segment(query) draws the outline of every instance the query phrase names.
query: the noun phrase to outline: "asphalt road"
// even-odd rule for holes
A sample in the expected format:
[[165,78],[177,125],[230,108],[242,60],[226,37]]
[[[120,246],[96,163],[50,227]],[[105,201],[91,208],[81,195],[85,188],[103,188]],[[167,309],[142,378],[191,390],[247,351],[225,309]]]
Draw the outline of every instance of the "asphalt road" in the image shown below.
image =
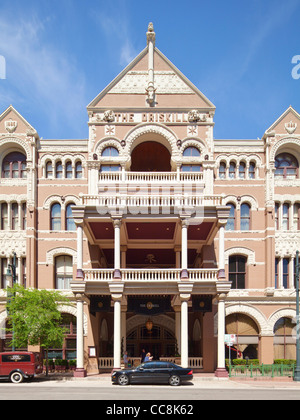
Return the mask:
[[24,383],[17,385],[4,382],[0,383],[0,400],[4,401],[19,400],[91,400],[104,401],[106,406],[112,406],[110,402],[117,404],[118,401],[125,401],[129,402],[133,400],[135,405],[139,401],[148,401],[147,407],[152,404],[156,406],[158,401],[172,401],[176,404],[193,404],[192,401],[217,400],[300,400],[300,386],[295,386],[286,384],[282,386],[276,387],[276,384],[257,384],[237,383],[229,381],[223,384],[218,382],[196,382],[193,384],[187,384],[177,388],[163,385],[157,386],[144,385],[121,387],[117,385],[112,385],[108,381],[103,383],[78,381],[52,381],[50,382],[38,382]]

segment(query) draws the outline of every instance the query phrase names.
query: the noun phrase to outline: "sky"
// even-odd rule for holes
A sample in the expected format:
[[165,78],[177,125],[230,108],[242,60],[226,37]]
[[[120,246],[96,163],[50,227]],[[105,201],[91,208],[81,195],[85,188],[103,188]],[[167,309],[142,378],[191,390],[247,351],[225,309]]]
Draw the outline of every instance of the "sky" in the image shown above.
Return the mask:
[[149,22],[153,22],[156,35],[156,46],[216,106],[214,137],[218,139],[259,139],[278,117],[291,105],[300,113],[300,80],[296,66],[298,54],[300,59],[300,0],[191,0],[187,2],[171,0],[0,0],[0,115],[11,103],[44,139],[82,139],[88,137],[88,119],[86,107],[146,46],[146,33]]

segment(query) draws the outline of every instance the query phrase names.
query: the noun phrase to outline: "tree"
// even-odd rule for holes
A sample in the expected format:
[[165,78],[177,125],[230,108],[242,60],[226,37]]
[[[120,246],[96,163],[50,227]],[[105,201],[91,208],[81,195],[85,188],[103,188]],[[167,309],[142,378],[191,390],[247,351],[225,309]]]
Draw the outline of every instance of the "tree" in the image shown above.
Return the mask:
[[16,284],[11,288],[7,288],[7,295],[8,297],[6,306],[9,317],[9,326],[8,330],[12,333],[12,341],[11,343],[13,347],[27,347],[27,345],[39,345],[46,353],[46,375],[48,375],[48,350],[52,347],[62,347],[65,332],[61,326],[62,318],[61,312],[57,309],[61,303],[70,304],[69,299],[64,296],[59,292],[55,291],[32,289],[27,289],[22,286]]

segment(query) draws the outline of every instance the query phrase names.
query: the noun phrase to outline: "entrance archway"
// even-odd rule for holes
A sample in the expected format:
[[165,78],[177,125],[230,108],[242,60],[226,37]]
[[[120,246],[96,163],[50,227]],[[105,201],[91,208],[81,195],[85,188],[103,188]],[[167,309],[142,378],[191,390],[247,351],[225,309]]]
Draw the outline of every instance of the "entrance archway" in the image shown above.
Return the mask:
[[131,157],[131,171],[136,172],[171,172],[171,155],[168,149],[164,146],[158,142],[154,141],[146,141],[137,145],[132,152]]

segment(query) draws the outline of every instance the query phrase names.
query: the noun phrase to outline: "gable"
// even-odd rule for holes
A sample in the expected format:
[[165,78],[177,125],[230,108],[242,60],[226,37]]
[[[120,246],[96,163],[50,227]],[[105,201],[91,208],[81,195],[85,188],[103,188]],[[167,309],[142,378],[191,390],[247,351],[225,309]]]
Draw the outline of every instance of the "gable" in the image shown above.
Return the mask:
[[271,126],[266,132],[267,134],[273,131],[278,135],[300,135],[300,114],[299,114],[290,106]]
[[[215,106],[156,48],[154,48],[154,81],[156,108],[178,108],[214,110]],[[147,46],[89,105],[87,109],[96,108],[116,108],[124,107],[141,108],[145,107],[149,108],[146,101],[146,90],[149,80],[149,73],[148,66],[149,56]]]
[[36,133],[36,131],[15,109],[11,104],[0,116],[0,135],[17,134],[27,134],[28,131]]

